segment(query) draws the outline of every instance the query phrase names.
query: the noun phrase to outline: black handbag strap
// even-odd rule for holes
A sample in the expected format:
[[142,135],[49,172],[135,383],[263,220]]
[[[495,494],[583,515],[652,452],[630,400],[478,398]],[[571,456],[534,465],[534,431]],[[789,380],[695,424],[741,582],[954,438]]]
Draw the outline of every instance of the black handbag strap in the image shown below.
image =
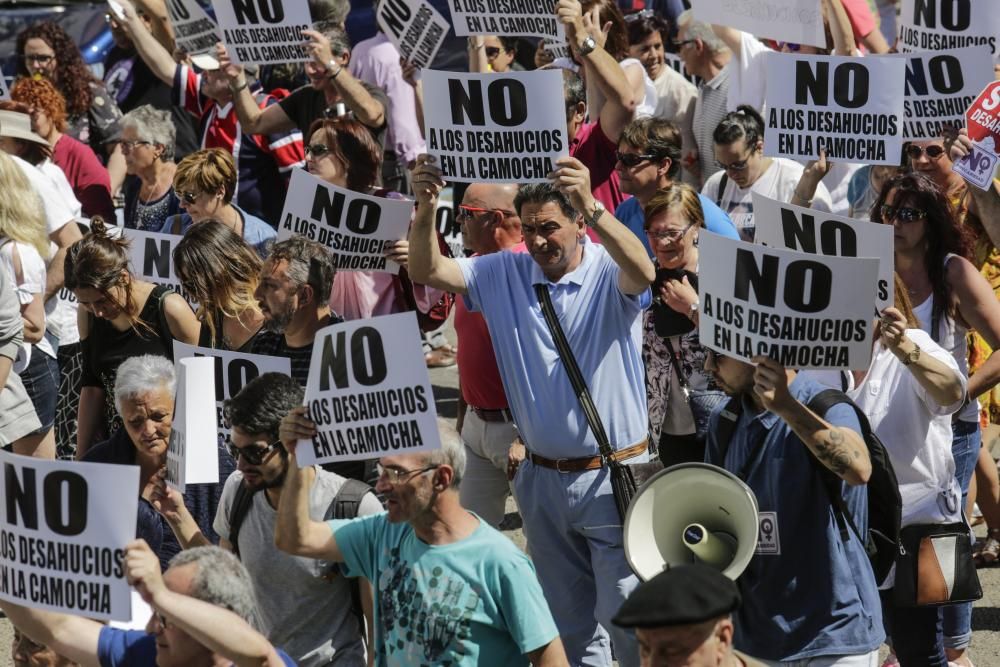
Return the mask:
[[687,377],[684,373],[680,363],[680,354],[675,349],[669,338],[664,337],[663,340],[667,349],[671,365],[679,383],[683,390],[690,390],[690,385]]
[[601,455],[606,464],[611,464],[614,451],[609,441],[601,419],[594,404],[584,378],[581,372],[553,308],[548,288],[545,284],[536,284],[534,288],[541,308],[542,313],[567,372],[571,383],[584,411],[588,423],[596,438]]

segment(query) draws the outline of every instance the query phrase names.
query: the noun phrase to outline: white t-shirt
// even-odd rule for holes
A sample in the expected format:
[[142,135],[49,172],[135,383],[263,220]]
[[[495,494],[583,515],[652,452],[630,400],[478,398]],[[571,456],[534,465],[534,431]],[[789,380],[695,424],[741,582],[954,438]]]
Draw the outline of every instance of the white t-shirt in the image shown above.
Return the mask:
[[766,54],[773,51],[749,32],[741,32],[741,50],[738,57],[734,56],[729,63],[730,73],[729,86],[727,94],[727,109],[734,112],[740,104],[746,104],[756,108],[763,117],[766,88]]
[[[35,295],[44,294],[46,282],[46,268],[44,260],[33,246],[18,242],[5,241],[0,246],[0,263],[13,284],[21,307],[32,302]],[[30,360],[32,343],[24,342],[14,367],[15,372],[21,372]],[[55,359],[56,353],[49,341],[43,336],[42,340],[34,346]],[[20,259],[22,279],[18,282],[15,271],[13,252],[15,244]]]
[[[773,158],[771,164],[763,174],[748,188],[739,188],[733,179],[729,178],[720,201],[719,187],[725,171],[716,172],[706,182],[702,190],[705,196],[718,204],[727,213],[743,237],[753,241],[755,229],[752,192],[786,203],[790,202],[803,172],[803,166],[795,161],[782,158]],[[828,189],[820,182],[814,196],[812,208],[827,212],[831,212],[831,199]]]
[[[681,132],[682,144],[682,155],[693,151],[697,152],[698,146],[693,134],[692,119],[698,95],[698,88],[665,63],[658,78],[652,82],[656,93],[654,117],[670,120],[678,126]],[[697,188],[699,178],[684,168],[681,175],[683,181]]]
[[[75,211],[63,196],[51,177],[29,163],[15,156],[8,156],[19,166],[40,199],[45,212],[48,235],[54,233],[70,222],[76,219]],[[79,207],[79,203],[74,195],[73,199]],[[62,175],[63,181],[66,175]]]
[[75,219],[79,221],[84,221],[82,211],[82,205],[76,196],[65,174],[62,169],[48,158],[36,167],[48,178],[55,188],[62,200],[72,212]]
[[[637,106],[633,117],[637,119],[654,115],[656,110],[657,98],[656,90],[644,67],[640,61],[634,58],[626,58],[619,62],[623,70],[632,67],[637,67],[642,73],[644,84],[644,97]],[[588,110],[592,119],[596,118],[606,99],[602,92],[596,88],[590,94],[593,98],[594,104],[593,109]]]

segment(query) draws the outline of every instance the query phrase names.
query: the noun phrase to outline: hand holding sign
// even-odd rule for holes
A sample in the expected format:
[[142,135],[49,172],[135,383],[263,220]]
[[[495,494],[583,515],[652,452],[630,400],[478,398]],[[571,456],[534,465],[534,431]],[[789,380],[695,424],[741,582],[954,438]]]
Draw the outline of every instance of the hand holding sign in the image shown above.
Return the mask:
[[409,243],[407,239],[403,239],[391,243],[385,250],[385,255],[389,260],[398,264],[405,269],[408,264],[408,253]]
[[660,288],[660,296],[664,302],[673,310],[684,315],[688,315],[692,312],[691,307],[698,302],[698,296],[696,291],[691,285],[686,275],[683,275],[681,280],[673,279],[666,280]]
[[441,170],[435,165],[436,157],[424,154],[417,157],[417,164],[412,173],[412,188],[418,205],[435,206],[439,195],[445,185]]
[[179,526],[185,518],[190,516],[184,503],[183,495],[174,488],[168,485],[166,479],[166,469],[165,467],[152,476],[150,482],[152,489],[149,501],[157,512],[173,527]]
[[240,65],[233,62],[225,46],[221,42],[216,44],[215,51],[215,56],[220,65],[220,70],[233,82],[237,81],[244,73],[244,68]]
[[[325,68],[329,69],[330,65],[334,58],[330,42],[322,33],[310,29],[302,31],[302,35],[308,40],[304,45],[304,50],[313,58],[316,63]],[[337,64],[342,67],[343,63],[338,60]]]
[[589,169],[578,159],[571,157],[563,157],[556,160],[556,164],[560,168],[548,175],[553,185],[569,198],[571,203],[577,211],[586,216],[593,208],[595,200],[592,193]]
[[895,353],[901,344],[906,338],[905,334],[907,327],[907,319],[897,308],[891,307],[886,309],[881,313],[880,328],[880,338],[884,346]]
[[754,357],[751,362],[755,364],[753,391],[766,410],[778,413],[791,402],[795,400],[790,394],[788,384],[788,376],[785,367],[769,357],[760,355]]
[[[315,424],[307,417],[307,408],[302,405],[291,410],[281,421],[279,427],[279,438],[284,448],[291,458],[295,458],[297,445],[300,440],[311,440],[316,434],[317,430]],[[291,464],[294,468],[295,464],[293,460]]]
[[133,586],[147,604],[153,605],[153,600],[164,592],[166,588],[162,575],[159,558],[151,549],[145,540],[140,539],[131,542],[126,546],[125,561],[126,577],[129,584]]

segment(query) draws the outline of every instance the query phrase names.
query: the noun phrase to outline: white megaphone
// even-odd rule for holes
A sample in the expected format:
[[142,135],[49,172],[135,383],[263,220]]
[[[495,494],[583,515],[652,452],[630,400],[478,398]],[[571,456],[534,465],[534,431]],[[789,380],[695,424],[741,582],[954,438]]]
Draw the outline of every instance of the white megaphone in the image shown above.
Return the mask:
[[736,579],[749,563],[757,547],[758,523],[758,509],[756,499],[749,487],[733,474],[719,467],[702,463],[687,463],[670,467],[651,477],[635,494],[627,511],[624,527],[624,543],[627,560],[640,579],[648,580],[663,570],[679,565],[700,562],[713,566],[731,579]]

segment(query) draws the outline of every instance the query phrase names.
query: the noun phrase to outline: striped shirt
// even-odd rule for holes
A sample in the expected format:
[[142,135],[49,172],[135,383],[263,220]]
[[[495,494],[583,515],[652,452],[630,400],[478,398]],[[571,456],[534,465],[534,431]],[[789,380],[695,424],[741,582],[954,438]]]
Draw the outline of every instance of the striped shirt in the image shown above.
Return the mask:
[[713,134],[717,126],[727,112],[727,100],[731,73],[728,64],[711,81],[703,82],[699,88],[692,120],[692,131],[697,147],[702,183],[719,170],[715,156]]
[[[220,148],[233,154],[237,167],[237,187],[233,202],[250,214],[261,218],[276,228],[280,218],[291,170],[304,165],[304,150],[301,132],[296,130],[265,135],[252,135],[243,133],[232,102],[221,107],[214,101],[201,93],[201,75],[185,65],[178,65],[175,71],[173,92],[176,104],[199,118],[200,148]],[[283,90],[276,90],[267,95],[258,89],[253,92],[261,109],[275,103],[288,93]]]

